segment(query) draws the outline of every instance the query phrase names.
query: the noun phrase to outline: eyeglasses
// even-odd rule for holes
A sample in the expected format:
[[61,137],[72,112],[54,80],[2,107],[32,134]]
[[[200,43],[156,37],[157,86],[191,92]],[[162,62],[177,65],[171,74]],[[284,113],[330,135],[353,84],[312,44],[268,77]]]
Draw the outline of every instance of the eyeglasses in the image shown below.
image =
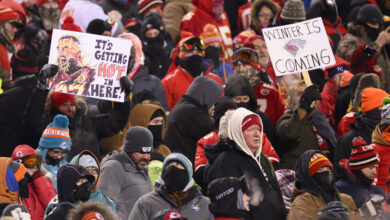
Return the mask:
[[26,156],[20,159],[16,160],[17,162],[22,163],[25,167],[29,168],[33,168],[37,165],[40,165],[41,161],[41,155],[29,155],[27,156]]
[[250,48],[243,48],[239,49],[234,52],[232,60],[234,65],[240,61],[246,64],[247,64],[253,61],[253,62],[257,62],[258,56],[255,50],[254,50]]
[[200,51],[203,51],[204,49],[204,45],[203,41],[199,38],[194,38],[196,37],[192,38],[191,38],[184,42],[182,46],[181,47],[181,51],[192,51],[196,49]]
[[258,17],[272,17],[275,15],[272,13],[259,13]]

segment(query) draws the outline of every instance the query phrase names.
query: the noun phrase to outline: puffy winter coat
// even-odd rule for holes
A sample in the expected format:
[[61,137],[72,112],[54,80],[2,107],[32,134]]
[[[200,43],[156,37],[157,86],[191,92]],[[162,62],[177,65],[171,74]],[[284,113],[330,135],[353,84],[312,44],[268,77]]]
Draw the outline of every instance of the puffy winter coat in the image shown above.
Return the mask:
[[373,132],[372,137],[372,143],[379,156],[380,160],[379,166],[377,170],[377,174],[375,178],[377,181],[376,185],[388,192],[390,191],[390,188],[387,183],[389,181],[390,155],[390,142],[384,139],[380,131],[379,127],[378,125]]

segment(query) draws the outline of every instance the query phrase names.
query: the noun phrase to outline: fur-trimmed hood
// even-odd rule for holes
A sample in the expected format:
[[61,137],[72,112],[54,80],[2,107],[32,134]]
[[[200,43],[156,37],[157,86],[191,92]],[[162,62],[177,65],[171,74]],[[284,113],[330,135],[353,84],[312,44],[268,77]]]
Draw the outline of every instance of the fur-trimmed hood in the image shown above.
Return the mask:
[[[54,115],[59,114],[59,112],[52,104],[51,97],[54,92],[52,91],[50,91],[47,96],[45,106],[44,114],[49,117]],[[76,116],[77,114],[82,115],[86,115],[88,110],[87,104],[82,96],[75,96],[76,102]]]
[[105,220],[114,220],[119,219],[117,215],[110,210],[107,206],[100,202],[94,201],[87,201],[89,202],[79,203],[76,207],[76,208],[71,210],[68,215],[66,219],[73,220],[80,220],[86,212],[90,211],[94,211],[98,212],[102,215]]
[[262,29],[258,18],[258,14],[260,10],[264,5],[268,7],[272,10],[275,15],[280,11],[280,8],[278,4],[271,0],[256,0],[253,4],[251,8],[251,18],[252,28],[254,28],[256,32],[261,33],[262,33],[261,29]]
[[357,87],[355,93],[354,98],[352,101],[352,106],[354,111],[358,111],[358,110],[361,105],[361,97],[364,89],[367,88],[380,88],[380,81],[379,77],[375,74],[373,73],[369,73],[371,74],[364,74],[360,79]]

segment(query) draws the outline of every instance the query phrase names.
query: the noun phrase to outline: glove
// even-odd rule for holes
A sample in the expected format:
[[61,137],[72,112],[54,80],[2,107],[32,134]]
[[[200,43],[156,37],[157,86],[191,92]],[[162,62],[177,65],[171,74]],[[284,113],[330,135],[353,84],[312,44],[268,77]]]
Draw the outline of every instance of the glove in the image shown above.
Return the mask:
[[300,99],[299,106],[307,111],[307,113],[311,113],[313,110],[311,107],[312,102],[318,100],[322,100],[321,94],[320,94],[318,85],[311,85],[304,90],[302,95]]
[[317,220],[326,220],[337,219],[348,220],[350,219],[350,215],[349,214],[348,209],[342,202],[338,201],[333,201],[328,203],[321,208],[321,213],[318,217]]
[[359,210],[362,216],[362,217],[366,217],[377,216],[380,212],[382,209],[382,202],[384,201],[384,197],[382,196],[376,196],[374,197],[373,197],[364,204],[362,206]]
[[134,82],[127,77],[126,76],[122,76],[120,79],[120,83],[121,91],[123,91],[125,93],[125,97],[127,97],[131,94],[130,93],[134,86]]
[[48,78],[52,77],[57,74],[58,70],[58,66],[57,65],[49,64],[45,64],[42,68],[37,74],[37,80],[38,78],[37,87],[40,89],[45,90],[46,88],[46,82]]

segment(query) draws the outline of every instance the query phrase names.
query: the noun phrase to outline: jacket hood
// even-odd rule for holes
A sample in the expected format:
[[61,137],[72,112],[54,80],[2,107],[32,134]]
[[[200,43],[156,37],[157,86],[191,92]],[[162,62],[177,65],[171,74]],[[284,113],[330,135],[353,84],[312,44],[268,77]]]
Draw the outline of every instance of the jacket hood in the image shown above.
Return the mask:
[[192,2],[195,7],[205,11],[209,13],[210,14],[212,14],[213,10],[213,8],[214,0],[192,0]]
[[187,95],[198,101],[201,106],[206,106],[208,111],[220,95],[223,93],[223,88],[216,82],[212,79],[208,77],[203,76],[199,76],[194,79],[194,80],[189,87],[186,93],[186,95]]
[[130,122],[131,126],[137,126],[148,127],[148,124],[151,119],[152,115],[157,111],[161,110],[164,114],[163,119],[164,117],[163,127],[162,138],[164,138],[166,132],[167,126],[167,118],[165,110],[161,107],[157,105],[151,104],[139,104],[134,107],[133,108],[130,113]]
[[[229,138],[235,142],[238,149],[242,151],[256,160],[257,161],[260,167],[260,155],[262,150],[263,136],[263,126],[261,118],[256,114],[244,108],[239,108],[234,111],[234,112],[231,117],[228,124],[228,134]],[[261,130],[259,147],[257,151],[253,154],[250,149],[247,145],[244,139],[244,137],[242,131],[242,123],[245,117],[249,116],[250,115],[254,115],[258,117],[261,123]]]
[[316,153],[318,153],[322,154],[320,151],[316,150],[306,150],[300,157],[297,161],[295,166],[296,180],[295,185],[296,189],[303,192],[307,192],[313,194],[319,195],[326,201],[324,202],[328,202],[331,200],[327,198],[331,197],[321,189],[320,185],[317,184],[310,174],[309,169],[309,165],[311,157]]
[[94,180],[94,176],[87,171],[84,167],[78,165],[74,165],[68,164],[63,166],[59,169],[57,176],[57,186],[58,196],[59,202],[68,202],[72,203],[76,202],[74,199],[73,195],[73,191],[76,187],[76,182],[82,178],[86,177],[90,183],[91,185]]
[[[58,114],[62,114],[58,111],[59,110],[52,105],[51,97],[54,92],[52,91],[50,91],[47,96],[45,105],[45,109],[44,114],[49,117],[52,116],[54,116]],[[83,97],[79,96],[75,96],[76,102],[76,114],[75,118],[78,115],[86,115],[88,110],[87,104],[86,103]],[[73,119],[70,119],[70,124],[72,120]]]
[[[49,149],[47,148],[38,147],[37,150],[38,154],[42,155],[41,156],[41,160],[42,164],[45,164],[46,163],[46,159],[47,153]],[[60,160],[59,167],[60,167],[68,163],[66,160],[66,156],[65,155],[61,161]]]
[[97,180],[93,186],[92,192],[96,191],[97,187],[98,187],[100,178],[101,166],[98,159],[97,158],[92,152],[88,150],[83,150],[85,151],[79,152],[81,153],[77,155],[72,158],[72,160],[68,163],[71,164],[76,165],[80,165],[79,162],[81,156],[84,155],[89,155],[94,159],[98,166],[98,176]]
[[252,111],[256,111],[257,107],[257,99],[254,91],[248,80],[243,76],[233,76],[229,78],[224,90],[225,97],[226,96],[233,98],[234,96],[238,96],[249,95],[250,99],[249,103],[250,109],[248,110]]
[[270,8],[274,14],[275,16],[280,10],[280,8],[278,4],[271,0],[258,0],[254,2],[251,8],[251,21],[252,25],[256,30],[257,32],[262,33],[261,28],[260,22],[258,18],[258,15],[259,11],[264,5]]

